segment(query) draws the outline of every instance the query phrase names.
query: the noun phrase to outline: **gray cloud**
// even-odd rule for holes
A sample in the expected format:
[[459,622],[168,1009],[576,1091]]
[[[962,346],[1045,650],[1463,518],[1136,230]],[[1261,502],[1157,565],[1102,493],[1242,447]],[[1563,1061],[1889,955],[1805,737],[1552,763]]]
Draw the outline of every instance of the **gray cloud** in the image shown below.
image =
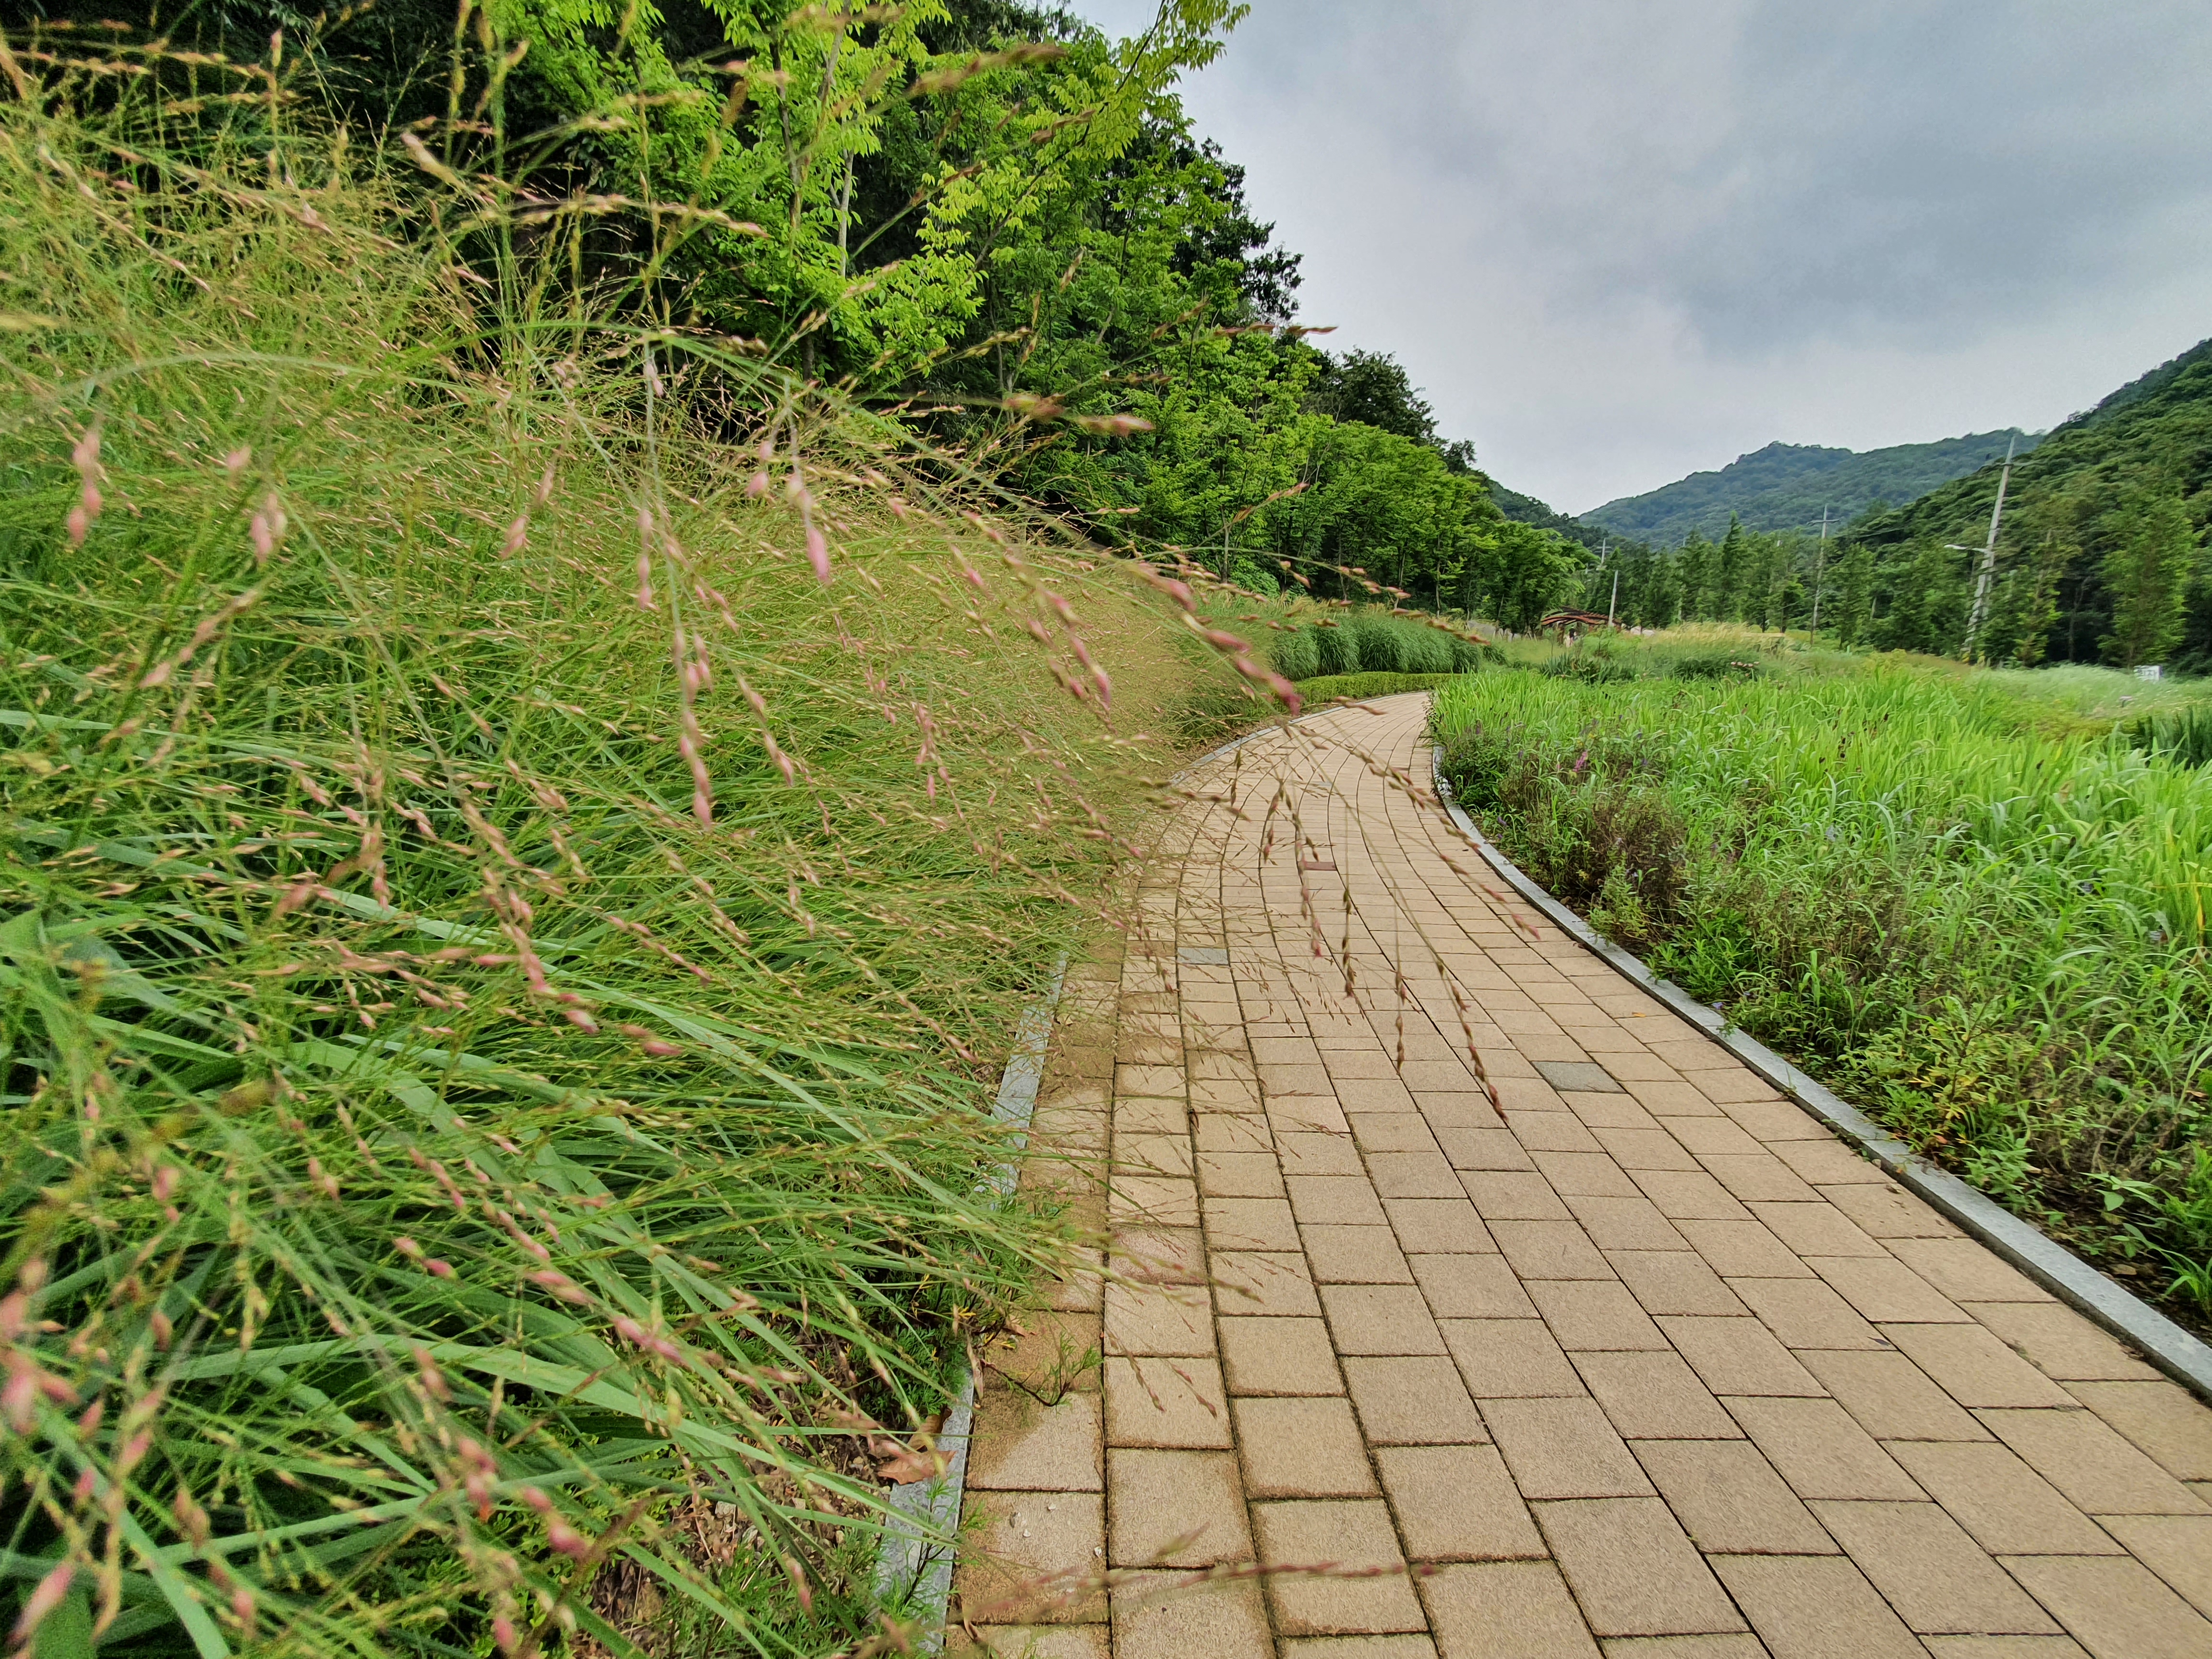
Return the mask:
[[[1340,325],[1339,341],[1396,351],[1504,481],[1575,509],[1727,460],[1774,437],[1869,447],[2017,422],[2046,426],[2212,330],[2212,10],[2197,0],[1858,0],[1841,9],[1790,0],[1260,1],[1221,61],[1186,88],[1196,122],[1249,168],[1253,203],[1307,258],[1306,319]],[[1087,0],[1086,15],[1123,31],[1151,15],[1148,0]]]

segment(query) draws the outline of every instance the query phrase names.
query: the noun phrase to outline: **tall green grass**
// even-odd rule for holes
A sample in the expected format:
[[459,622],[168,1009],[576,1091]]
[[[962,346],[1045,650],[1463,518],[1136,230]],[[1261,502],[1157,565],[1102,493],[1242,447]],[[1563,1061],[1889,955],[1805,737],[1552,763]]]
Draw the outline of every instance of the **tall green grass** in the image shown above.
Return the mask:
[[910,1467],[976,1333],[1066,1250],[1071,1225],[979,1185],[1005,1151],[984,1103],[1017,1007],[1081,927],[1191,662],[1121,576],[975,519],[957,471],[737,349],[588,306],[519,254],[483,277],[425,227],[447,211],[315,139],[192,149],[17,103],[0,105],[0,262],[10,284],[0,429],[0,1033],[7,1070],[0,1149],[0,1343],[6,1345],[0,1567],[52,1640],[120,1653],[536,1654],[587,1638],[605,1648],[797,1655],[888,1639],[863,1591],[885,1463]]
[[2212,981],[2206,908],[2212,897],[2212,775],[2085,719],[2084,708],[2119,707],[2118,674],[2093,689],[2076,673],[2049,692],[2034,678],[1823,653],[1797,672],[1599,684],[1527,672],[1476,676],[1441,688],[1434,715],[1454,788],[1517,861],[1654,964],[1990,1190],[2033,1213],[2055,1209],[2105,1247],[2170,1251],[2178,1267],[2212,1256],[2203,1149],[2212,1145]]
[[1369,607],[1351,608],[1315,618],[1301,606],[1273,637],[1267,650],[1272,665],[1291,682],[1364,673],[1445,674],[1473,671],[1483,661],[1481,643],[1443,621]]

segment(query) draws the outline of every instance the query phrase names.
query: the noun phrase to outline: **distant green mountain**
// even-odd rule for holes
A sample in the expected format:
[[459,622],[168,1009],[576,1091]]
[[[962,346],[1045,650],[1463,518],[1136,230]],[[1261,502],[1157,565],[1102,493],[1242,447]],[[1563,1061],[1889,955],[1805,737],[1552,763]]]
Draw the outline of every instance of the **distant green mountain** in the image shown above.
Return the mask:
[[1818,530],[1824,510],[1836,530],[1870,508],[1905,503],[2002,458],[2010,442],[2024,455],[2038,445],[2039,436],[2009,429],[1861,453],[1842,448],[1773,443],[1716,471],[1699,472],[1648,494],[1613,501],[1579,516],[1583,523],[1666,548],[1680,545],[1692,530],[1716,539],[1725,533],[1733,514],[1748,529],[1765,531]]
[[[2125,660],[2112,582],[2141,580],[2113,562],[2131,546],[2138,546],[2160,503],[2174,503],[2181,543],[2178,576],[2161,579],[2161,592],[2184,588],[2179,636],[2166,660],[2172,670],[2212,673],[2212,561],[2201,552],[2212,506],[2212,339],[2206,339],[2056,428],[2010,477],[2000,544],[1989,651],[2023,660]],[[1984,541],[2001,469],[1990,465],[1852,527],[1846,544],[1871,553],[1876,641],[1954,649],[1971,592],[1973,555],[1953,550]],[[1881,617],[1917,618],[1924,639],[1882,641]]]

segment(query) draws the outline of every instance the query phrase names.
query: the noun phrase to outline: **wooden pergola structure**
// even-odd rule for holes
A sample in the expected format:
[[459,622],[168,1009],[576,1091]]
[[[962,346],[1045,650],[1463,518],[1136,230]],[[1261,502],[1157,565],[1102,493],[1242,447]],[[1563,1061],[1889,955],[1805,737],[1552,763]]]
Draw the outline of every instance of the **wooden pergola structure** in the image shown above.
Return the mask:
[[1605,616],[1578,610],[1563,610],[1547,614],[1538,623],[1539,631],[1558,631],[1562,636],[1570,629],[1586,631],[1612,628],[1616,625]]

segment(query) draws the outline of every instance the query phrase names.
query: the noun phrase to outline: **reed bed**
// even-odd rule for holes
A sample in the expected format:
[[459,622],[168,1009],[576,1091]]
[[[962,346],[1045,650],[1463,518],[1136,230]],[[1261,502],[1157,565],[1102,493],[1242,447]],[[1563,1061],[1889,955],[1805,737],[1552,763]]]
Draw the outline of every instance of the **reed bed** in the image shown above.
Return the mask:
[[[1534,672],[1483,674],[1449,682],[1435,695],[1445,769],[1462,799],[1529,872],[1655,966],[2001,1199],[2174,1291],[2199,1316],[2212,1310],[2212,977],[2206,907],[2212,892],[2212,772],[2115,728],[2140,703],[2121,674],[2075,669],[2053,679],[1827,653],[1764,655],[1739,641],[1747,672],[1683,678],[1674,651],[1664,678],[1588,679]],[[2154,701],[2178,708],[2191,693],[2170,686]]]

